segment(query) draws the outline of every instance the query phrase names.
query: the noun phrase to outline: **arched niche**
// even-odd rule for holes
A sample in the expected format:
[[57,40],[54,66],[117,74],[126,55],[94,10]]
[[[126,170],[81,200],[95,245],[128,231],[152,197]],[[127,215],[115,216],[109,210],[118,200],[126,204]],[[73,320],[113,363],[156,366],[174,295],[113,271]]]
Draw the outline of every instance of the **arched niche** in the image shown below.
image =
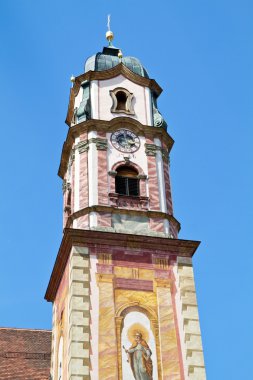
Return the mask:
[[[151,353],[149,362],[151,362],[153,368],[152,373],[152,377],[148,376],[148,374],[142,374],[144,380],[158,380],[158,372],[157,349],[155,336],[152,330],[152,323],[148,317],[141,311],[130,311],[125,315],[123,322],[123,327],[121,333],[121,342],[122,350],[121,348],[122,366],[122,380],[135,380],[133,370],[139,370],[140,366],[145,368],[145,362],[143,365],[143,358],[142,354],[138,351],[141,357],[137,358],[133,352],[132,354],[126,353],[124,347],[128,350],[136,344],[136,334],[141,334],[141,342],[145,342],[145,346],[146,352]],[[142,345],[139,345],[144,349]]]
[[59,341],[58,350],[58,356],[57,361],[58,365],[57,374],[57,380],[62,380],[63,372],[63,341],[63,337],[61,336]]
[[120,87],[119,87],[109,91],[112,98],[112,103],[111,112],[114,113],[124,113],[130,115],[134,115],[133,104],[133,94],[128,91],[127,89]]
[[131,334],[131,328],[134,330],[143,328],[143,331],[148,331],[148,335],[147,342],[152,352],[151,356],[153,364],[153,376],[152,380],[158,380],[160,372],[160,351],[159,336],[156,312],[151,308],[147,306],[141,306],[139,302],[134,302],[127,305],[122,305],[116,312],[116,326],[117,332],[118,352],[119,374],[119,380],[135,380],[132,371],[130,364],[127,361],[127,356],[123,347],[124,345],[127,350],[132,345],[133,337],[132,335],[129,340],[127,335]]

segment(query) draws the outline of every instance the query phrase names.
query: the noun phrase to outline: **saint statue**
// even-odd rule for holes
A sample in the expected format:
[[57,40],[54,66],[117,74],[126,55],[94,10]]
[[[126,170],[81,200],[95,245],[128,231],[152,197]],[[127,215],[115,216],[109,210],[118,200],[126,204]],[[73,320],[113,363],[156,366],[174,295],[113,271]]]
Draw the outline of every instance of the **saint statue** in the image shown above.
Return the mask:
[[123,347],[128,355],[128,360],[130,364],[135,380],[154,380],[152,375],[153,369],[151,357],[152,353],[146,341],[142,338],[142,334],[138,331],[135,335],[135,341],[129,349],[125,349],[124,345]]

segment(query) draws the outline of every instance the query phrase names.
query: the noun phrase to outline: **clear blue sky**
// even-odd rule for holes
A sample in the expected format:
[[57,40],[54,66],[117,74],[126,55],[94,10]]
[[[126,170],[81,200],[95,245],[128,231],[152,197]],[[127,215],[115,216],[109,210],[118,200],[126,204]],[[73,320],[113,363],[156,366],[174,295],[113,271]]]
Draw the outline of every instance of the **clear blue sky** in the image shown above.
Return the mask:
[[122,48],[124,54],[138,57],[164,90],[160,98],[159,106],[168,123],[168,131],[176,142],[171,155],[171,170],[175,215],[182,224],[180,238],[202,240],[201,245],[194,258],[195,276],[208,380],[245,380],[253,378],[252,356],[253,352],[252,301],[252,188],[253,56],[253,6],[250,0],[214,0],[112,1],[56,0],[0,0],[1,79],[0,92],[1,116],[1,147],[0,228],[1,250],[0,285],[0,326],[51,328],[51,307],[43,298],[62,236],[62,199],[61,182],[57,175],[62,145],[68,129],[64,122],[67,109],[71,74],[77,75],[83,72],[83,63],[88,56],[101,50],[105,44],[106,18],[109,12],[112,16],[112,29],[115,34],[115,45]]

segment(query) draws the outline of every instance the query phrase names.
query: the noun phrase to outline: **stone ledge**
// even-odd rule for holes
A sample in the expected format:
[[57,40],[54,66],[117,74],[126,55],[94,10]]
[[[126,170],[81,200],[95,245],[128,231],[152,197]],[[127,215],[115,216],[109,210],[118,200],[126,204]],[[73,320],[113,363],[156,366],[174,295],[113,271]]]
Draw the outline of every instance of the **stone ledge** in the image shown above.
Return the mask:
[[191,371],[193,371],[194,372],[187,371],[188,373],[187,380],[206,380],[206,378],[205,367],[191,366]]
[[185,334],[185,344],[187,349],[192,350],[202,351],[202,344],[201,335],[193,334]]
[[[184,310],[182,311],[183,319],[198,320],[199,320],[198,311],[197,306],[194,306],[194,310]],[[191,306],[190,306],[191,308],[193,307]]]
[[86,256],[80,254],[76,254],[74,255],[73,255],[70,262],[73,269],[74,268],[82,268],[86,267],[89,268],[89,258]]
[[75,327],[72,326],[70,330],[69,337],[72,343],[74,342],[77,343],[81,343],[89,341],[90,337],[90,331],[89,326],[86,326],[86,328],[78,327],[75,326]]
[[188,295],[181,296],[181,301],[183,305],[188,305],[197,306],[197,301],[195,291],[193,294],[193,292],[191,293],[186,294]]
[[182,286],[194,286],[194,280],[192,276],[185,276],[179,275],[179,284]]
[[70,313],[69,320],[70,324],[85,326],[87,326],[89,325],[89,321],[90,311],[88,310],[71,310]]
[[70,307],[74,312],[74,310],[76,311],[85,310],[89,310],[90,305],[89,301],[83,300],[84,297],[82,296],[72,296],[71,300],[70,301]]
[[76,359],[80,359],[89,358],[89,349],[84,349],[84,347],[83,342],[77,342],[71,341],[69,347],[68,352],[69,350],[69,355],[71,358],[70,360]]
[[184,332],[187,334],[191,334],[201,335],[200,329],[199,322],[198,320],[193,320],[185,319],[183,320],[183,324]]
[[[87,285],[83,282],[84,283],[79,282],[75,282],[73,281],[71,285],[71,296],[89,296],[89,286],[84,286]],[[88,281],[87,284],[89,285]]]
[[78,269],[76,268],[75,268],[70,271],[70,277],[71,283],[73,280],[74,279],[78,281],[89,281],[89,275],[88,271],[86,274],[83,268]]
[[73,375],[78,376],[90,375],[89,374],[89,366],[84,366],[83,363],[83,359],[81,358],[71,358],[69,363],[69,367],[70,379]]
[[179,276],[184,276],[193,277],[194,275],[193,271],[193,267],[190,265],[186,265],[178,264],[178,272]]
[[204,365],[204,363],[203,352],[199,350],[187,350],[187,357],[186,355],[188,365],[189,367],[192,366],[198,366],[203,367]]
[[90,331],[89,329],[89,325],[80,325],[82,326],[78,325],[72,325],[70,329],[70,333],[72,329],[82,329],[82,332],[86,333]]

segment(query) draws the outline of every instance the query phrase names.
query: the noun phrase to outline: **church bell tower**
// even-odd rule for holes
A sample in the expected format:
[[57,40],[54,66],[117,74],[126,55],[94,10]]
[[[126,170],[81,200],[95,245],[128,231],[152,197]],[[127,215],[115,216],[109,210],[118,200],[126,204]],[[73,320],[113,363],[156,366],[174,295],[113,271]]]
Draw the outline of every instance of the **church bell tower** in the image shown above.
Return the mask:
[[113,33],[109,30],[106,35],[109,43],[102,51],[87,59],[83,74],[73,77],[66,122],[70,128],[63,146],[58,175],[63,179],[63,237],[45,296],[53,305],[51,379],[59,380],[206,380],[192,264],[192,257],[200,242],[178,239],[180,225],[173,213],[169,166],[169,154],[174,142],[167,130],[167,125],[158,108],[157,101],[162,89],[155,80],[150,79],[147,71],[137,58],[122,55],[122,51],[112,45]]

